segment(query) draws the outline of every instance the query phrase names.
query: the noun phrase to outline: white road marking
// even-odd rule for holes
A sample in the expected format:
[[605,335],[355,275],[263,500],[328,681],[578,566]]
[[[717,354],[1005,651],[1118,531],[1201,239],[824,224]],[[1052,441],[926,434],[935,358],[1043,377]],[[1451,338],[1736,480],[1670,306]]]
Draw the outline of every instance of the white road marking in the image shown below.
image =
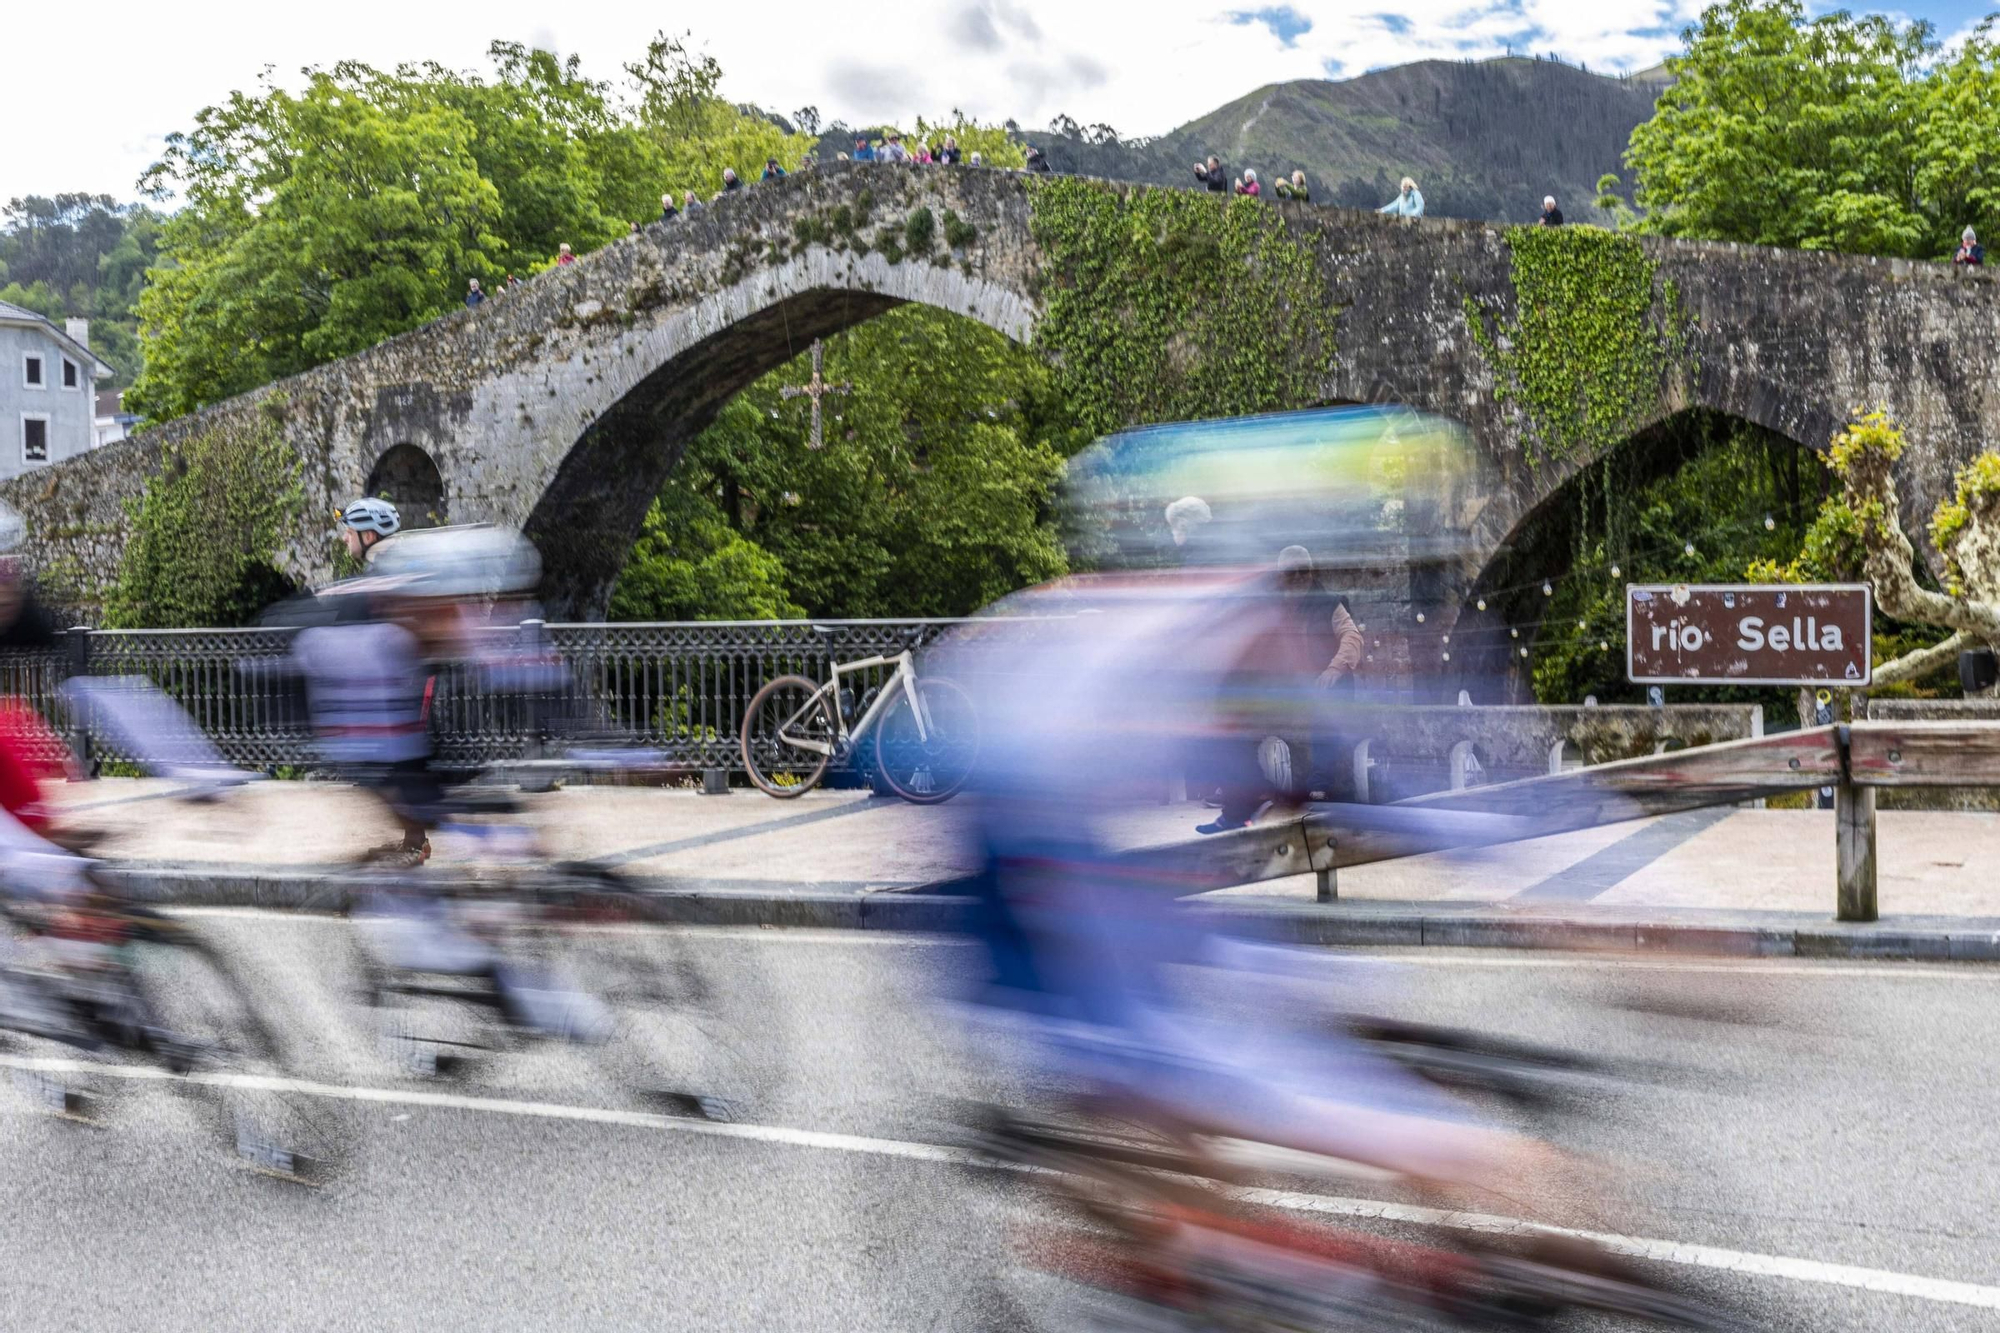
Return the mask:
[[1671,959],[1629,955],[1614,958],[1555,954],[1525,956],[1449,951],[1428,948],[1397,952],[1373,949],[1352,951],[1358,956],[1376,956],[1413,966],[1617,971],[1624,973],[1651,971],[1744,975],[1934,979],[2000,981],[2000,967],[1973,961],[1955,964],[1893,963],[1859,963],[1835,959],[1796,962],[1756,959]]
[[[1435,1209],[1363,1198],[1237,1187],[1229,1193],[1246,1202],[1320,1215],[1372,1219],[1490,1233],[1561,1235],[1585,1239],[1625,1255],[1657,1262],[1869,1291],[1977,1308],[2000,1309],[2000,1287],[1861,1267],[1656,1239],[1556,1227],[1512,1217]],[[225,1074],[195,1074],[185,1080],[203,1084],[292,1093],[355,1103],[420,1107],[559,1121],[581,1122],[959,1166],[994,1168],[1004,1165],[962,1148],[790,1127],[692,1120],[634,1111],[406,1089],[339,1086],[286,1078]],[[169,1081],[181,1078],[154,1067],[102,1065],[70,1059],[0,1056],[0,1066],[48,1073],[85,1074],[142,1081]],[[1038,1173],[1037,1168],[1003,1167]]]

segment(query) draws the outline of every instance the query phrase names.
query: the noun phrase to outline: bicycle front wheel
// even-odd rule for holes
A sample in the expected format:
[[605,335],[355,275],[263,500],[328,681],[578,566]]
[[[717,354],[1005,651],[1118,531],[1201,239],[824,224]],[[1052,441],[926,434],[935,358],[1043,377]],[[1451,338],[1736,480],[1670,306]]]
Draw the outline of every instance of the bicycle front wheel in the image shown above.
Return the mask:
[[830,701],[817,683],[800,676],[781,676],[769,682],[754,696],[746,710],[741,729],[741,750],[746,771],[755,785],[771,796],[788,799],[802,795],[819,783],[831,760],[838,733]]
[[969,778],[981,744],[978,719],[969,695],[961,686],[944,678],[926,677],[915,684],[928,723],[921,729],[908,695],[896,684],[897,695],[882,717],[876,740],[877,764],[884,783],[900,798],[918,804],[939,803],[952,797]]

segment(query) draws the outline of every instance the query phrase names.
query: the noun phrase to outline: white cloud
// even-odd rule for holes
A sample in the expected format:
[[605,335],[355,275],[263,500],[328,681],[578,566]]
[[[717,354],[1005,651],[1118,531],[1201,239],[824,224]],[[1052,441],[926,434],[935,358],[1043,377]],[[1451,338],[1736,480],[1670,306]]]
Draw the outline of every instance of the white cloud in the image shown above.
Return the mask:
[[[695,38],[724,65],[726,94],[783,112],[812,103],[827,117],[858,123],[961,110],[1038,128],[1059,112],[1133,133],[1158,133],[1270,82],[1365,70],[1417,59],[1485,57],[1512,46],[1610,71],[1648,66],[1678,47],[1678,29],[1698,11],[1699,0],[1289,0],[1289,8],[1311,23],[1288,44],[1267,23],[1231,21],[1231,15],[1266,8],[1265,0],[878,0],[859,10],[831,11],[803,0],[757,0],[694,11]],[[472,8],[363,0],[276,7],[237,0],[177,6],[101,0],[81,37],[72,12],[46,3],[16,6],[9,18],[8,73],[0,83],[0,123],[9,126],[8,150],[0,156],[0,198],[81,188],[128,198],[166,133],[188,126],[197,110],[253,83],[267,63],[288,77],[303,65],[353,58],[381,64],[430,58],[454,67],[482,67],[485,44],[495,37],[541,42],[581,56],[589,73],[609,78],[639,53],[661,19],[641,6],[565,6],[497,0]]]

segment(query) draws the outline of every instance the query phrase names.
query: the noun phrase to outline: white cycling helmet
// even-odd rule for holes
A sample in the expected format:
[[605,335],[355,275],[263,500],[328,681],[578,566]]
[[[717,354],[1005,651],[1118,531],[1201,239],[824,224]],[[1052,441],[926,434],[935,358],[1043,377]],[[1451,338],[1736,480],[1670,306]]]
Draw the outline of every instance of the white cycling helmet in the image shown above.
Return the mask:
[[399,514],[395,506],[387,500],[364,496],[350,503],[336,513],[336,521],[346,528],[358,532],[374,532],[385,538],[396,534],[402,527]]

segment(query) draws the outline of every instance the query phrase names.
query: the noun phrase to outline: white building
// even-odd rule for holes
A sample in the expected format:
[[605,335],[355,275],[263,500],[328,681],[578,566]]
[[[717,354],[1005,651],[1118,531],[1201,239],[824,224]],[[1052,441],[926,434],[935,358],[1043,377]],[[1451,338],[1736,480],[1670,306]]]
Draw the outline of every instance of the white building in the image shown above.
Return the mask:
[[94,425],[94,446],[98,447],[127,438],[136,427],[139,417],[126,409],[123,404],[123,390],[101,389],[96,391],[96,403]]
[[37,313],[0,301],[0,480],[85,453],[97,444],[95,382],[111,375],[113,370],[88,349],[88,321],[71,318],[62,329]]

